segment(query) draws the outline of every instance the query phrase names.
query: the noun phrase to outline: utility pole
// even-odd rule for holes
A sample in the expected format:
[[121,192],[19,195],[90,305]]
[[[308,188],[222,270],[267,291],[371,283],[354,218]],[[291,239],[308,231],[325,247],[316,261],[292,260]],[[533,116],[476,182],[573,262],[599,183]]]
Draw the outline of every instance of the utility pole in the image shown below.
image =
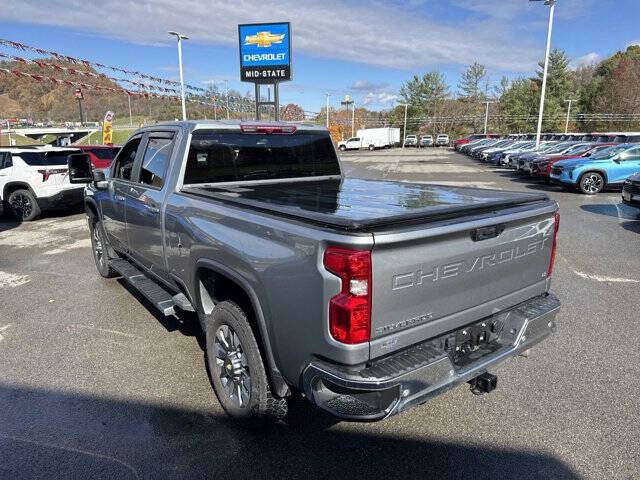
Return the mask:
[[175,31],[169,31],[168,33],[177,37],[178,47],[178,53],[179,73],[181,88],[181,98],[182,114],[183,120],[187,120],[186,113],[185,94],[183,73],[182,56],[182,40],[186,40],[189,38],[187,36],[182,34]]
[[230,118],[229,101],[229,95],[228,80],[225,80],[226,101],[227,120],[231,119]]
[[329,100],[330,94],[328,93],[326,93],[326,126],[328,130],[329,128],[329,123],[330,125],[329,118]]
[[552,33],[553,19],[555,4],[555,0],[546,0],[544,4],[550,7],[548,24],[547,37],[543,75],[538,121],[536,137],[536,148],[539,148],[541,133],[543,116],[546,88],[549,57],[551,37]]
[[568,131],[570,116],[572,102],[576,101],[572,99],[568,99],[570,100],[564,100],[564,103],[568,103],[568,108],[566,120],[565,130],[565,134],[569,132]]
[[405,147],[405,142],[407,134],[406,132],[407,122],[408,104],[404,104],[405,109],[404,118],[403,140],[402,145],[403,150]]
[[132,117],[131,100],[130,95],[131,94],[127,93],[128,101],[129,112],[130,122],[130,126],[133,126],[132,121]]
[[496,103],[492,101],[485,101],[484,104],[486,104],[486,109],[484,127],[484,134],[488,133],[487,132],[488,117],[489,111],[489,104]]

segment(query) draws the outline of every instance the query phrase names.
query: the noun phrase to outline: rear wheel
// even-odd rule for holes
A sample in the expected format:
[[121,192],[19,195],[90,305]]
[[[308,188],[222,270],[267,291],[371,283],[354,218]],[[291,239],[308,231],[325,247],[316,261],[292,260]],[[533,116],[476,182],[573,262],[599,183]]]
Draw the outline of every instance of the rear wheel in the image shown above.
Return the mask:
[[604,189],[605,183],[603,176],[599,173],[595,172],[587,172],[581,176],[579,183],[579,189],[583,194],[592,195],[599,193]]
[[102,222],[99,219],[90,224],[90,228],[92,251],[96,267],[101,276],[105,278],[113,278],[119,275],[117,273],[111,266],[111,259],[109,256],[109,249],[107,244]]
[[369,145],[368,149],[370,150],[368,151],[371,151],[375,150],[375,146],[373,145]]
[[11,193],[8,198],[8,202],[11,213],[18,219],[24,221],[31,221],[37,218],[41,212],[35,197],[29,190],[23,189],[18,189]]
[[346,146],[342,145],[339,148],[339,150],[343,152],[346,151]]
[[209,317],[206,326],[207,360],[215,393],[225,412],[245,426],[251,428],[260,427],[284,418],[287,412],[287,400],[272,396],[265,368],[257,342],[245,313],[237,304],[231,301],[225,301],[217,304]]

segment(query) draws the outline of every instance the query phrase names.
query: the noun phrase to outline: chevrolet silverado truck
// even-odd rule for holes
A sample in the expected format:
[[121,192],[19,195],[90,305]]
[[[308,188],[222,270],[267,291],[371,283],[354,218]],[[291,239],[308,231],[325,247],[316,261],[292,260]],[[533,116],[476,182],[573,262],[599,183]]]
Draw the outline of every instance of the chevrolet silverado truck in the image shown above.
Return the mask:
[[166,315],[195,310],[206,339],[206,358],[216,396],[226,412],[246,424],[261,424],[284,417],[289,395],[304,395],[311,403],[340,418],[355,421],[376,421],[398,413],[467,381],[478,395],[493,390],[498,379],[488,371],[498,363],[531,348],[554,331],[559,300],[549,292],[559,223],[558,204],[541,194],[345,178],[326,128],[278,123],[188,121],[154,125],[136,130],[106,172],[94,169],[85,154],[69,155],[70,181],[85,184],[85,203],[95,264],[102,277],[122,277]]

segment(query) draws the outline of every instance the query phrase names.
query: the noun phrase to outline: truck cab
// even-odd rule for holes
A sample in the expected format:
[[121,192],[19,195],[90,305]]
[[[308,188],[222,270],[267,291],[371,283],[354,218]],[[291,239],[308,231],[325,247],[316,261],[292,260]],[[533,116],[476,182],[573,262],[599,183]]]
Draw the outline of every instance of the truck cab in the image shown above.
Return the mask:
[[344,141],[338,142],[338,148],[340,151],[353,150],[358,150],[362,147],[362,143],[360,137],[352,137]]

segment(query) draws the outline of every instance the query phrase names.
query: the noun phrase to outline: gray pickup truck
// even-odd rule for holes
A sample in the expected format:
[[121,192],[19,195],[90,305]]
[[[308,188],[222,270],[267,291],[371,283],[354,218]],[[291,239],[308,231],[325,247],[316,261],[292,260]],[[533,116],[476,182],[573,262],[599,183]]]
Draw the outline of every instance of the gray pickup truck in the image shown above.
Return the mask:
[[549,292],[559,220],[557,204],[541,194],[345,178],[327,129],[282,123],[204,122],[189,121],[154,125],[137,130],[123,147],[108,172],[93,170],[85,154],[69,156],[70,181],[86,184],[85,200],[96,267],[103,277],[121,276],[167,316],[180,311],[196,311],[206,338],[206,356],[215,393],[227,413],[248,424],[278,420],[287,413],[287,396],[301,392],[309,401],[342,419],[374,422],[424,402],[458,384],[469,382],[474,393],[486,393],[495,388],[497,378],[488,371],[498,363],[529,348],[554,332],[559,300]]

